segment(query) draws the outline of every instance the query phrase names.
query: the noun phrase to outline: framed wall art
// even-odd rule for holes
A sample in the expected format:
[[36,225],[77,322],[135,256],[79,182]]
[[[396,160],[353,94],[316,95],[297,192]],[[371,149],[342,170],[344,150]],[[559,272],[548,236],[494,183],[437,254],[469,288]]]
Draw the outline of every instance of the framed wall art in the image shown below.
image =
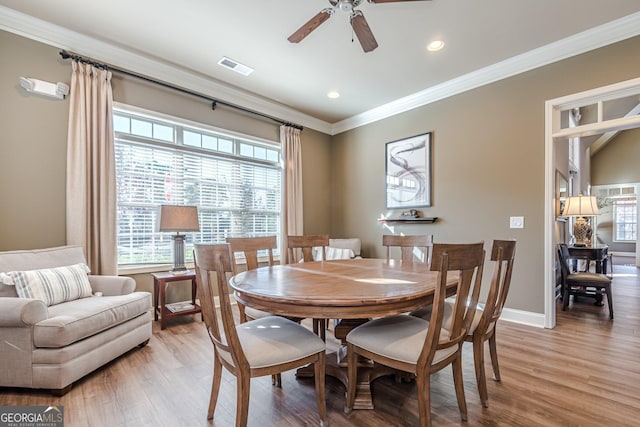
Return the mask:
[[431,154],[432,132],[431,132],[387,143],[385,151],[386,173],[386,208],[425,207],[431,206]]
[[567,221],[567,217],[562,216],[562,215],[566,201],[569,196],[569,184],[566,178],[560,171],[556,170],[555,183],[555,210],[556,220],[561,221]]

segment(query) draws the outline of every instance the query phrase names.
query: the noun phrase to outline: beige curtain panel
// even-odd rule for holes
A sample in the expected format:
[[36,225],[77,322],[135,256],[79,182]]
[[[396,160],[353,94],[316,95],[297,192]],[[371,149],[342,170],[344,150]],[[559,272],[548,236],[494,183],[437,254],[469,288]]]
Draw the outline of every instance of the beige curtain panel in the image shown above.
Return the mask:
[[67,185],[66,226],[67,244],[81,245],[84,249],[92,274],[107,275],[117,274],[116,225],[116,192],[113,130],[111,72],[94,66],[73,61],[70,94],[69,121],[67,149]]
[[285,163],[284,186],[284,203],[281,256],[281,263],[286,261],[287,235],[303,235],[303,199],[302,176],[302,164],[300,130],[289,126],[284,125],[280,127],[280,134],[283,156]]

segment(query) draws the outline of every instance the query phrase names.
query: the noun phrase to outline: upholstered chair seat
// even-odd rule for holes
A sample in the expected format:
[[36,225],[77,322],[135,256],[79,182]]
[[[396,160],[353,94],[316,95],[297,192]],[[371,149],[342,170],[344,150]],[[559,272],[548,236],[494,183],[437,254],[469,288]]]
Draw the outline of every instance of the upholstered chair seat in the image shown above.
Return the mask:
[[[349,342],[361,348],[388,358],[411,364],[416,364],[423,349],[429,326],[429,322],[423,319],[406,315],[399,315],[375,319],[357,327],[349,333]],[[453,346],[435,352],[433,363],[436,364],[452,355],[458,350]],[[449,339],[449,331],[441,329],[440,334],[441,339]]]
[[[313,332],[286,318],[271,315],[266,317],[239,324],[236,327],[241,346],[250,368],[258,368],[287,363],[313,355],[325,349],[325,344]],[[233,365],[233,360],[228,352],[221,351],[220,355],[229,363]]]

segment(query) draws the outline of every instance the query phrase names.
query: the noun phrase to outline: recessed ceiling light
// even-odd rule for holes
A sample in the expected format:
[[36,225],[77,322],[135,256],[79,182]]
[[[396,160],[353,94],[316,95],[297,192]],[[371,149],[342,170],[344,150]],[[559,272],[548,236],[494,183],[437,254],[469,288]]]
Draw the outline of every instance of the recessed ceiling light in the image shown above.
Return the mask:
[[430,42],[427,47],[427,50],[432,51],[437,51],[441,50],[444,46],[444,42],[441,40],[435,40],[431,42]]
[[336,91],[331,91],[327,93],[327,97],[331,99],[335,99],[340,97],[340,94]]

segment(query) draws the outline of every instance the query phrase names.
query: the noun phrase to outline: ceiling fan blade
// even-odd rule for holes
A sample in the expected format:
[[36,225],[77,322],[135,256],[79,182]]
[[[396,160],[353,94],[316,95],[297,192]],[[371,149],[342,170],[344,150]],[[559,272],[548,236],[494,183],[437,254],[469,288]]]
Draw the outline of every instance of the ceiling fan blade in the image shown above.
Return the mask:
[[351,17],[351,24],[354,31],[364,51],[365,52],[369,52],[377,48],[378,44],[364,16],[360,10],[355,10]]
[[321,11],[302,26],[290,36],[289,35],[288,40],[292,43],[298,43],[302,40],[323,23],[331,17],[334,11],[330,8],[326,8]]
[[416,1],[432,1],[430,0],[368,0],[369,3],[388,3],[397,2]]

